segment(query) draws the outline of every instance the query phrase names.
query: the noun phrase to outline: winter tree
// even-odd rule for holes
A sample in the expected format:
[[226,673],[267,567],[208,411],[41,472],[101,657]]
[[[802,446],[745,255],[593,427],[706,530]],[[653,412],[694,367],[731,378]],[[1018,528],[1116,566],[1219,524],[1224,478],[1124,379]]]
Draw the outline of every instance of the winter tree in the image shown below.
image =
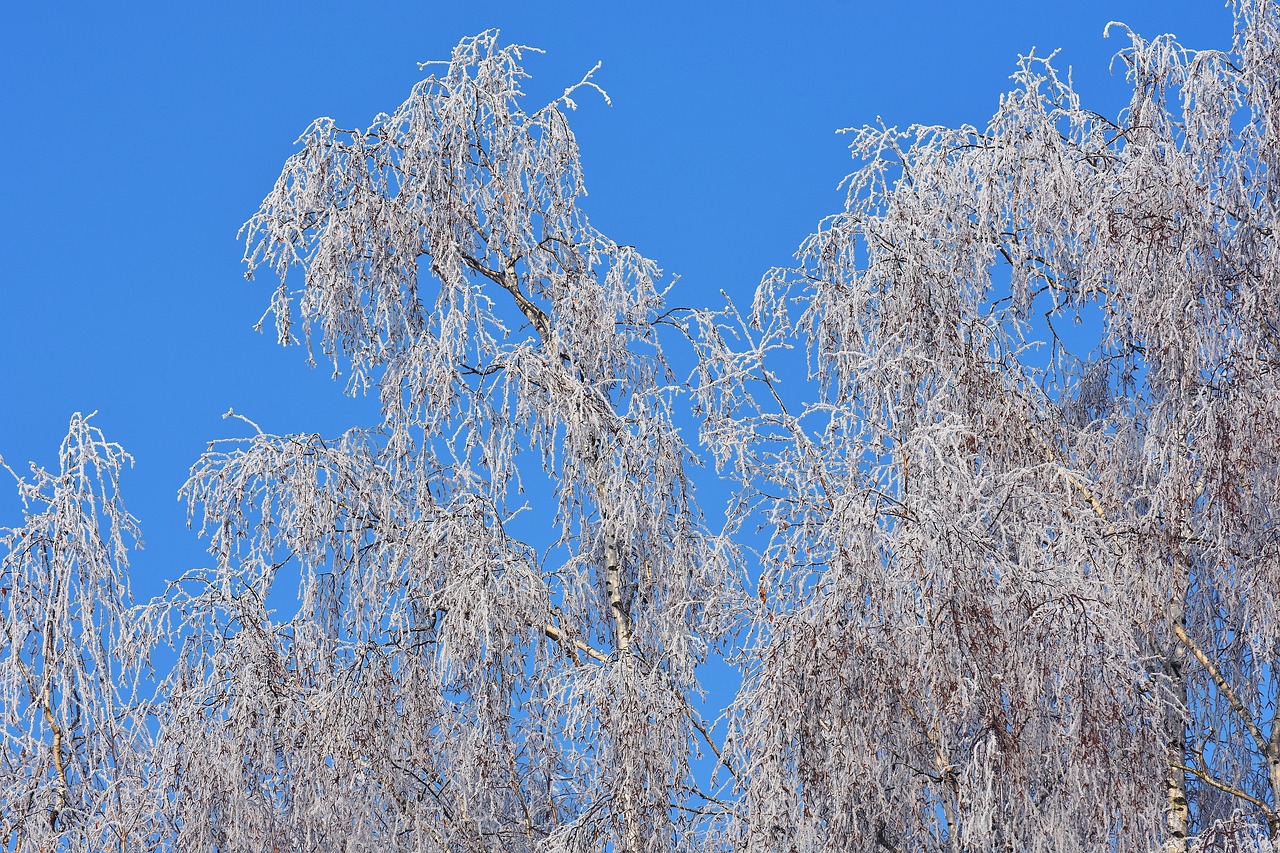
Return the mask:
[[[1166,36],[1147,42],[1133,34],[1119,57],[1133,87],[1132,103],[1115,122],[1085,108],[1047,57],[1026,56],[987,128],[867,127],[852,133],[858,168],[847,180],[847,204],[801,246],[798,268],[768,274],[745,316],[731,308],[703,322],[705,440],[767,518],[769,534],[743,688],[732,705],[726,759],[743,781],[730,826],[743,849],[1076,850],[1186,849],[1198,830],[1206,844],[1280,835],[1280,741],[1276,663],[1280,645],[1280,408],[1276,221],[1280,190],[1280,8],[1269,2],[1240,5],[1233,51],[1188,51]],[[781,392],[771,361],[793,342],[804,346],[818,395],[796,403]],[[1091,345],[1069,328],[1099,326]]]
[[[701,789],[690,765],[707,746],[696,668],[729,634],[741,580],[731,543],[706,531],[686,478],[691,453],[674,421],[680,399],[656,331],[667,319],[655,264],[593,229],[581,211],[582,179],[565,111],[578,91],[594,89],[590,75],[554,104],[529,114],[522,109],[523,47],[501,46],[492,31],[462,42],[441,70],[418,85],[399,108],[355,132],[317,120],[245,231],[250,274],[268,269],[280,282],[272,307],[282,344],[296,332],[350,378],[352,390],[377,389],[383,423],[332,439],[262,434],[216,446],[197,463],[184,493],[216,562],[184,578],[174,601],[189,632],[166,690],[158,759],[175,783],[175,841],[182,849],[317,849],[341,843],[364,849],[566,849],[673,850],[691,844],[713,794]],[[282,577],[299,578],[296,610],[279,619],[270,605]]]
[[59,469],[55,474],[33,466],[28,480],[0,463],[17,481],[26,516],[23,525],[0,531],[0,732],[0,843],[5,851],[140,849],[155,815],[147,794],[146,759],[150,746],[144,721],[150,706],[135,691],[146,644],[131,630],[127,552],[137,543],[137,525],[122,504],[118,488],[119,474],[130,458],[83,417],[75,415],[59,454]]
[[[116,491],[123,452],[77,417],[58,471],[19,481],[28,518],[0,539],[4,626],[0,831],[9,850],[616,850],[881,851],[1274,850],[1280,835],[1280,527],[1280,282],[1275,229],[1280,200],[1280,5],[1241,2],[1231,50],[1197,52],[1114,25],[1133,100],[1114,120],[1084,108],[1051,56],[1025,56],[988,126],[854,129],[844,211],[822,221],[788,268],[767,273],[749,307],[674,309],[656,263],[591,227],[569,112],[596,88],[591,73],[547,107],[524,109],[525,49],[488,32],[464,41],[398,107],[359,130],[316,120],[244,232],[248,270],[278,283],[269,311],[282,344],[297,343],[380,403],[381,422],[334,437],[270,434],[242,415],[245,438],[212,443],[181,492],[211,560],[176,579],[162,599],[131,608],[125,552],[137,529]],[[154,701],[137,693],[142,637],[174,646]],[[723,525],[695,501],[694,481],[734,484]],[[708,695],[707,662],[739,670],[737,695]],[[687,379],[663,352],[695,365]]]

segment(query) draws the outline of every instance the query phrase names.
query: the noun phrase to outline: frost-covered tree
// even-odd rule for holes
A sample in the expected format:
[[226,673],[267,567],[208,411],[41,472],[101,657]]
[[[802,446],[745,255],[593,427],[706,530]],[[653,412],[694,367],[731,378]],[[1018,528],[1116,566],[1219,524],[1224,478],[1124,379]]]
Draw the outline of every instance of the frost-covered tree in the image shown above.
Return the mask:
[[[1134,95],[1115,121],[1084,108],[1050,57],[1025,56],[987,127],[854,130],[846,205],[801,246],[795,267],[769,272],[749,309],[679,310],[668,307],[656,264],[591,227],[569,113],[591,75],[536,112],[524,110],[525,54],[490,32],[465,40],[397,109],[356,130],[315,121],[245,232],[248,270],[279,282],[270,308],[281,343],[300,343],[381,403],[379,423],[335,437],[268,434],[243,415],[245,438],[211,444],[182,491],[211,558],[147,606],[130,610],[123,550],[135,530],[114,486],[123,453],[77,417],[57,475],[34,471],[25,524],[0,538],[5,736],[0,812],[6,849],[286,851],[1108,851],[1275,850],[1280,830],[1280,518],[1280,269],[1275,242],[1280,195],[1280,7],[1272,0],[1239,4],[1233,48],[1198,52],[1132,35],[1119,55]],[[142,637],[170,640],[174,659],[152,704],[134,691]],[[722,529],[712,530],[693,497],[696,476],[728,479],[736,489]],[[706,695],[710,661],[739,668],[737,695]],[[693,376],[674,375],[663,353],[674,345],[693,358]]]
[[[352,390],[377,389],[383,422],[333,439],[262,434],[216,445],[196,464],[184,492],[215,563],[182,579],[175,598],[186,634],[167,686],[158,761],[173,784],[169,805],[178,849],[580,850],[668,851],[696,845],[695,827],[711,801],[690,766],[707,747],[697,667],[726,636],[739,583],[729,543],[707,533],[686,478],[691,454],[675,421],[676,394],[656,331],[666,319],[656,264],[594,230],[584,215],[578,152],[565,115],[577,90],[595,88],[589,77],[537,112],[523,110],[521,46],[501,46],[489,31],[466,41],[393,112],[354,132],[317,120],[245,231],[250,274],[269,269],[281,282],[272,306],[282,344],[301,336],[349,375]],[[296,584],[297,606],[275,609]]]
[[77,413],[61,446],[58,471],[50,472],[32,465],[29,477],[23,480],[0,460],[0,466],[16,479],[25,517],[22,526],[0,529],[0,744],[0,849],[25,852],[63,849],[125,851],[145,849],[155,816],[147,791],[148,732],[143,724],[148,708],[135,691],[147,643],[131,632],[127,552],[137,544],[137,525],[122,504],[118,488],[119,472],[132,459]]
[[[726,758],[742,782],[726,832],[740,850],[1036,850],[1187,850],[1197,831],[1205,844],[1280,836],[1280,734],[1276,665],[1280,644],[1280,278],[1276,229],[1280,187],[1280,12],[1273,2],[1241,3],[1233,50],[1192,52],[1166,36],[1147,42],[1136,36],[1118,56],[1134,89],[1131,104],[1115,122],[1085,108],[1048,57],[1025,56],[988,127],[867,127],[854,132],[847,204],[801,246],[798,267],[766,276],[751,310],[703,317],[705,438],[766,517],[769,531],[743,688],[733,703]],[[817,397],[795,399],[772,365],[793,341],[806,349]]]

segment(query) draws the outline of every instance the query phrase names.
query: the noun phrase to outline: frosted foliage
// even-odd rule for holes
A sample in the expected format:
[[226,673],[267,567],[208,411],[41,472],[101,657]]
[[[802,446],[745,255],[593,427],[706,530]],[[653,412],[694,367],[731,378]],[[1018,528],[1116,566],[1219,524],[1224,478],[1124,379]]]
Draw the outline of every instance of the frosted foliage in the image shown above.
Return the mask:
[[[167,806],[177,849],[584,850],[668,851],[688,846],[710,796],[690,767],[706,748],[696,668],[734,626],[732,604],[742,597],[732,546],[707,532],[685,477],[691,454],[672,420],[676,397],[655,331],[664,315],[656,265],[594,230],[582,213],[578,152],[563,111],[589,78],[537,113],[522,110],[522,47],[500,47],[493,31],[468,40],[396,110],[361,131],[342,131],[326,118],[312,124],[246,232],[249,271],[271,270],[282,283],[272,307],[282,342],[298,332],[352,377],[352,391],[375,386],[382,402],[383,424],[332,439],[264,434],[210,446],[182,491],[214,563],[181,579],[169,601],[148,613],[160,631],[184,632],[178,665],[165,685],[157,763],[175,784]],[[297,583],[297,611],[277,609]]]
[[[853,130],[847,204],[800,247],[798,267],[768,274],[748,315],[730,309],[701,317],[703,434],[770,530],[743,687],[733,705],[725,753],[742,791],[721,831],[743,850],[1186,850],[1193,832],[1230,817],[1241,850],[1279,832],[1280,726],[1276,721],[1280,580],[1276,531],[1280,495],[1279,274],[1276,249],[1280,42],[1276,4],[1241,5],[1233,52],[1189,52],[1167,37],[1131,41],[1117,58],[1135,89],[1131,105],[1115,123],[1084,108],[1049,57],[1025,56],[988,127]],[[773,366],[792,344],[805,348],[818,399],[803,403]],[[1102,316],[1103,333],[1082,348],[1064,329],[1083,316]]]
[[147,707],[133,690],[143,642],[124,633],[130,605],[126,554],[137,542],[137,524],[123,507],[117,487],[120,470],[132,460],[116,445],[108,443],[88,419],[76,414],[60,450],[58,471],[50,472],[32,465],[29,477],[16,479],[25,514],[22,526],[0,529],[0,778],[0,845],[5,850],[142,850],[153,826],[146,804],[145,732],[140,723]]
[[[247,269],[279,283],[264,320],[380,403],[376,425],[332,437],[273,434],[235,412],[244,438],[212,442],[180,492],[210,557],[140,608],[129,602],[126,555],[138,534],[115,485],[127,455],[77,415],[55,471],[16,478],[27,511],[22,526],[0,530],[1,835],[5,851],[683,851],[1158,851],[1275,853],[1280,836],[1280,518],[1280,254],[1280,5],[1259,0],[1238,4],[1232,49],[1196,52],[1111,25],[1134,97],[1115,121],[1084,108],[1052,56],[1023,56],[988,126],[853,129],[845,205],[800,246],[794,267],[769,271],[749,307],[671,309],[657,265],[591,227],[569,111],[596,88],[590,73],[549,106],[525,112],[525,48],[500,45],[496,31],[465,40],[392,112],[355,131],[318,119],[243,232]],[[690,479],[696,471],[733,489],[719,533],[704,520]],[[168,669],[143,692],[148,651],[161,641]],[[687,381],[672,374],[663,350],[674,343],[694,367]],[[682,430],[697,431],[703,469]]]

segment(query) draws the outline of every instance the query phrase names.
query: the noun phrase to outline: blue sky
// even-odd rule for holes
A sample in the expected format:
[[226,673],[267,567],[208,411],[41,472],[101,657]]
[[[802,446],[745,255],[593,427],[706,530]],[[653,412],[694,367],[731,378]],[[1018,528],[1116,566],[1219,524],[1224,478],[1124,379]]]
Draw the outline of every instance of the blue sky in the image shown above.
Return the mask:
[[[271,432],[336,432],[375,421],[371,401],[346,399],[326,367],[308,368],[303,353],[252,331],[270,296],[271,281],[244,282],[235,234],[270,187],[298,134],[318,115],[355,127],[400,103],[419,74],[417,61],[446,58],[459,38],[496,26],[507,40],[544,48],[548,55],[529,59],[531,108],[551,99],[595,64],[614,105],[586,95],[573,119],[583,149],[592,221],[616,241],[633,244],[681,278],[673,302],[714,306],[722,288],[744,303],[766,268],[783,263],[819,218],[840,208],[837,183],[851,165],[836,129],[884,119],[887,124],[986,122],[1021,52],[1060,49],[1058,67],[1070,66],[1087,105],[1112,116],[1127,103],[1123,79],[1108,72],[1109,58],[1125,41],[1101,38],[1107,20],[1122,20],[1147,37],[1172,31],[1191,47],[1229,47],[1231,14],[1220,2],[1002,2],[882,4],[805,0],[784,4],[741,2],[550,3],[294,2],[224,0],[216,3],[9,3],[0,15],[0,101],[9,131],[0,140],[6,194],[0,212],[0,456],[17,469],[31,459],[51,465],[72,412],[98,410],[97,424],[138,459],[124,495],[143,523],[148,548],[134,559],[136,593],[159,593],[163,581],[205,561],[174,495],[208,440],[244,431],[219,417],[232,405]],[[0,526],[19,522],[11,485],[0,481]]]

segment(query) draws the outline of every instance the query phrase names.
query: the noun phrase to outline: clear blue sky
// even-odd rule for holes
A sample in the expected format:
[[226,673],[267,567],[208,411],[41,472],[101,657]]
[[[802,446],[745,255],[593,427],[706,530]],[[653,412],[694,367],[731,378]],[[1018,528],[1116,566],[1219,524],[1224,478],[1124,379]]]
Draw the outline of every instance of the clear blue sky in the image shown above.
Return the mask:
[[[75,2],[7,4],[0,14],[0,101],[8,130],[3,136],[4,196],[0,219],[0,454],[17,469],[31,459],[50,465],[72,412],[98,410],[97,424],[135,455],[138,463],[124,485],[126,500],[143,523],[148,548],[135,558],[135,592],[148,597],[167,579],[205,561],[174,494],[209,439],[242,432],[219,418],[232,405],[271,432],[333,433],[375,421],[369,401],[346,399],[326,368],[309,369],[299,348],[283,350],[251,328],[265,307],[271,281],[244,282],[235,233],[272,184],[297,135],[318,115],[355,127],[400,103],[419,74],[416,61],[445,58],[459,38],[495,26],[507,40],[544,48],[547,56],[530,58],[532,107],[553,97],[595,63],[615,106],[586,95],[573,119],[585,159],[591,217],[612,239],[635,245],[681,279],[675,302],[714,305],[721,287],[744,302],[767,267],[783,263],[817,220],[841,206],[836,184],[850,166],[838,128],[866,123],[985,123],[1020,52],[1059,49],[1088,105],[1112,116],[1127,102],[1122,78],[1110,76],[1107,63],[1124,39],[1101,37],[1107,20],[1123,20],[1148,37],[1172,31],[1191,47],[1229,47],[1231,13],[1219,2],[917,2],[900,4],[840,2],[453,3],[407,2]],[[19,523],[6,474],[0,481],[0,526]]]

